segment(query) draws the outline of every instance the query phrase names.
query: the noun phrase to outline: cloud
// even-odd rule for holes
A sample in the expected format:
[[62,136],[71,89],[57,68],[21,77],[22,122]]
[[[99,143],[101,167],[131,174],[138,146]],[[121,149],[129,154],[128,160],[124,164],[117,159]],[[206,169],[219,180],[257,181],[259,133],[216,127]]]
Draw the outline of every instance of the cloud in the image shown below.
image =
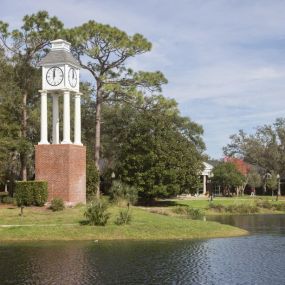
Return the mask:
[[229,135],[236,132],[241,128],[251,132],[257,125],[273,122],[276,117],[283,115],[282,111],[285,104],[285,57],[283,52],[285,47],[284,16],[285,2],[277,0],[253,0],[249,1],[231,0],[205,0],[201,1],[191,0],[172,1],[168,0],[152,0],[138,1],[124,0],[120,1],[110,0],[101,1],[97,0],[53,0],[45,1],[29,0],[23,1],[9,0],[1,0],[0,18],[7,21],[15,27],[20,25],[22,16],[45,8],[52,15],[57,15],[69,27],[78,25],[90,19],[116,26],[132,34],[138,32],[147,37],[153,44],[152,52],[140,56],[129,61],[130,66],[135,69],[150,70],[161,70],[169,80],[169,84],[164,87],[164,95],[174,98],[179,102],[182,113],[203,124],[205,131],[205,140],[208,147],[208,152],[211,156],[218,157],[222,155],[221,149],[228,141]]

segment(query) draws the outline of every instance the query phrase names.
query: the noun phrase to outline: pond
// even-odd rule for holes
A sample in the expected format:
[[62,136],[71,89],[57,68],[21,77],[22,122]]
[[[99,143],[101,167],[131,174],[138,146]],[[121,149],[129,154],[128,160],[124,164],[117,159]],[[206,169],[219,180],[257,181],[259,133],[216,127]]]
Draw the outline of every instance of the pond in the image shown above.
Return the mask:
[[62,284],[66,285],[81,284],[229,284],[265,284],[276,285],[285,284],[285,215],[253,215],[251,216],[242,216],[210,217],[216,220],[245,228],[251,231],[252,235],[244,237],[186,241],[148,241],[76,242],[54,242],[20,243],[14,244],[8,243],[0,244],[0,284]]

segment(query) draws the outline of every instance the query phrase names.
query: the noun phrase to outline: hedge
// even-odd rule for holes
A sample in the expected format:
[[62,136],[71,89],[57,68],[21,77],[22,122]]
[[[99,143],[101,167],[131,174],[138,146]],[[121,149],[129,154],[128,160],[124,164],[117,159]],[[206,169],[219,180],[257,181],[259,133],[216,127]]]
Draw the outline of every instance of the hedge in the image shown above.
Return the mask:
[[48,185],[46,181],[22,181],[20,182],[16,182],[15,195],[16,200],[18,206],[29,206],[33,205],[38,206],[42,206],[47,202],[48,194]]
[[3,202],[4,198],[8,196],[9,193],[7,192],[0,192],[0,203]]

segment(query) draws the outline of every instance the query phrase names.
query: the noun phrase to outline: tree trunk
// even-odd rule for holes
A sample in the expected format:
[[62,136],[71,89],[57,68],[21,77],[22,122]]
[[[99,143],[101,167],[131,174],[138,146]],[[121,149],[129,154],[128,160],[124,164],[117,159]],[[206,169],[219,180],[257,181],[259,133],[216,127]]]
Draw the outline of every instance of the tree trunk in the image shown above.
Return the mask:
[[[27,93],[26,90],[23,94],[22,103],[22,112],[21,131],[21,137],[25,140],[27,137]],[[21,177],[23,181],[26,181],[27,179],[27,154],[25,150],[20,154],[21,173]]]
[[102,100],[100,92],[97,88],[96,108],[95,125],[95,165],[99,174],[99,178],[96,187],[96,198],[99,199],[100,197],[100,171],[99,166],[100,156],[101,136],[101,108]]

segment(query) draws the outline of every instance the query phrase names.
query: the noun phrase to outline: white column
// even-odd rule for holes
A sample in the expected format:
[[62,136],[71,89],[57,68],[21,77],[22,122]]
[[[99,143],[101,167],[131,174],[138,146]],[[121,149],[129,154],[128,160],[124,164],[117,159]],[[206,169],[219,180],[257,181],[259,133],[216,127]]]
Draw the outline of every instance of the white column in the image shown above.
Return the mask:
[[52,143],[55,144],[59,144],[59,106],[58,99],[59,99],[57,94],[54,94],[52,98],[53,98],[53,123],[52,136],[53,138]]
[[49,144],[48,139],[48,131],[47,114],[47,92],[46,90],[42,90],[40,91],[41,95],[41,139],[39,143],[40,144]]
[[65,89],[63,98],[64,96],[63,117],[63,139],[62,144],[71,144],[70,135],[70,92],[66,90]]
[[208,176],[204,175],[203,176],[203,194],[205,195],[207,190],[206,187],[206,177]]
[[80,97],[81,93],[76,93],[75,98],[75,109],[74,126],[74,144],[81,145],[82,145],[81,140],[81,114]]

